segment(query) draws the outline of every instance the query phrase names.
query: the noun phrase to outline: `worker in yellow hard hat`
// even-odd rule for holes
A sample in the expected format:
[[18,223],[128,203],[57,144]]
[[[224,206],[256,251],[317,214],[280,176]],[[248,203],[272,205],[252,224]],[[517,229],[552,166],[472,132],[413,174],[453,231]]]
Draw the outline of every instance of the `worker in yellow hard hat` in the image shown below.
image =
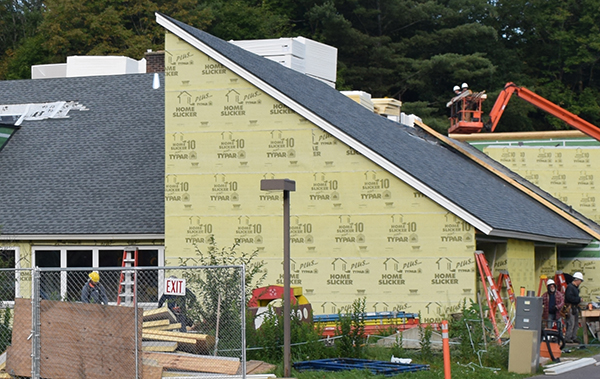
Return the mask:
[[100,282],[99,284],[100,278],[98,271],[93,271],[88,275],[89,279],[82,289],[81,294],[81,301],[84,303],[100,303],[106,305],[108,304],[108,300],[104,286]]

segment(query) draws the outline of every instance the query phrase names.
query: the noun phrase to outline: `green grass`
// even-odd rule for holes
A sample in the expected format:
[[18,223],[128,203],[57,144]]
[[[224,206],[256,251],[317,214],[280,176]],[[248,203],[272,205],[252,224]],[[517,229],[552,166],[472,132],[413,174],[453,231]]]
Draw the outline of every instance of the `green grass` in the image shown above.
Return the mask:
[[[413,372],[401,373],[392,377],[386,377],[382,375],[374,375],[367,371],[356,370],[335,372],[317,371],[304,371],[300,372],[292,369],[292,377],[299,379],[361,379],[368,378],[372,379],[395,378],[426,379],[444,378],[443,356],[440,351],[435,351],[431,359],[427,362],[421,361],[419,350],[405,350],[402,358],[412,358],[414,364],[430,364],[430,370]],[[452,358],[451,373],[453,378],[468,379],[520,379],[527,378],[534,375],[519,374],[508,372],[507,361],[500,367],[480,367],[479,362],[459,363],[458,351],[453,349],[451,353]],[[585,348],[572,348],[570,353],[563,353],[561,359],[575,358],[590,357],[600,353],[600,344],[589,346]],[[389,361],[392,355],[392,349],[379,347],[366,347],[364,359]],[[491,352],[495,356],[489,357],[486,353],[482,353],[482,361],[503,361],[498,352]],[[279,363],[274,373],[279,377],[283,377],[283,365]],[[543,368],[541,367],[535,375],[543,375]],[[503,346],[504,353],[508,354],[508,346]]]

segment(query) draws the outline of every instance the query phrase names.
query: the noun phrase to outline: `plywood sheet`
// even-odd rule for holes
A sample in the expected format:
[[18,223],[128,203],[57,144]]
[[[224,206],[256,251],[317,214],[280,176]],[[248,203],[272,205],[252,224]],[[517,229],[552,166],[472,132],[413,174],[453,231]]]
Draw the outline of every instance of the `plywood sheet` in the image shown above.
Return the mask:
[[[135,329],[135,309],[130,307],[107,306],[96,304],[84,304],[42,300],[40,307],[41,376],[54,379],[79,377],[103,379],[118,377],[123,378],[135,378],[135,348],[136,344]],[[11,347],[7,353],[6,371],[11,374],[21,376],[31,376],[31,342],[28,338],[31,330],[31,301],[27,299],[15,299],[15,316]],[[139,311],[138,328],[141,331],[142,319]],[[137,345],[141,347],[141,333],[137,336]],[[141,356],[137,366],[141,367]]]
[[143,352],[144,359],[151,359],[156,361],[166,369],[194,371],[199,372],[205,372],[232,375],[236,374],[240,365],[239,359],[235,358],[217,357],[200,355],[178,354],[165,353]]

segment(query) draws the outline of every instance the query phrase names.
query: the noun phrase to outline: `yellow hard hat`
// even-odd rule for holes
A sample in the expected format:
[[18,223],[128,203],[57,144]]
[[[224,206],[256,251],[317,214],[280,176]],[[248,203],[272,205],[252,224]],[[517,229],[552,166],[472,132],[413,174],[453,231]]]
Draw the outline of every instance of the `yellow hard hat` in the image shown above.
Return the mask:
[[98,272],[94,271],[89,274],[89,278],[94,282],[99,282],[100,279],[99,274]]

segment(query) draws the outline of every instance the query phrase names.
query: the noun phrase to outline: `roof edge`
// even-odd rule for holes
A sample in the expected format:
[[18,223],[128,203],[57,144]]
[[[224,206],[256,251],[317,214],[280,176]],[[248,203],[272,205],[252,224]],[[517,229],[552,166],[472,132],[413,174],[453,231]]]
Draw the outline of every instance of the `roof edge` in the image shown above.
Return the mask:
[[461,147],[450,138],[443,135],[437,132],[422,122],[415,120],[415,124],[422,128],[426,132],[455,150],[487,170],[496,175],[510,185],[519,190],[542,205],[589,235],[591,236],[590,241],[594,239],[600,240],[600,232],[594,229],[595,225],[589,225],[581,219],[570,214],[544,198],[540,195],[527,187],[486,163]]
[[322,129],[401,180],[423,194],[442,207],[470,224],[477,229],[487,234],[492,230],[491,226],[472,214],[468,212],[416,178],[387,160],[352,137],[337,128],[302,105],[246,70],[176,25],[166,15],[156,12],[156,22],[191,45],[217,61],[263,91]]
[[37,240],[111,240],[136,240],[165,239],[165,234],[13,234],[11,235],[0,235],[0,241]]
[[487,234],[490,236],[507,238],[514,239],[528,240],[537,242],[541,242],[554,244],[571,245],[587,245],[595,240],[592,238],[584,240],[585,239],[571,239],[533,234],[499,229],[494,229],[491,233]]

